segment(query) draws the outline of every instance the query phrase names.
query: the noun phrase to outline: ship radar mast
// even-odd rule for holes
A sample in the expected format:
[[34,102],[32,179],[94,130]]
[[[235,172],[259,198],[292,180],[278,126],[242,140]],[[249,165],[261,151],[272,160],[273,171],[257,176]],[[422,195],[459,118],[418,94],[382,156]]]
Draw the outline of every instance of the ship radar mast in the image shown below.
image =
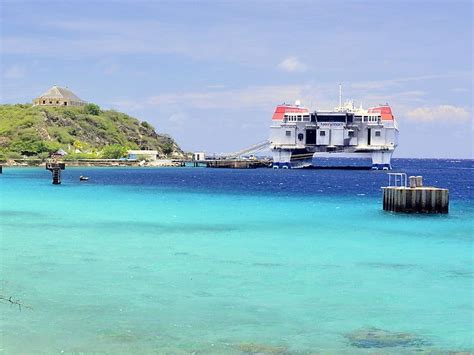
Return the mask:
[[339,83],[339,108],[342,109],[342,85],[343,84]]

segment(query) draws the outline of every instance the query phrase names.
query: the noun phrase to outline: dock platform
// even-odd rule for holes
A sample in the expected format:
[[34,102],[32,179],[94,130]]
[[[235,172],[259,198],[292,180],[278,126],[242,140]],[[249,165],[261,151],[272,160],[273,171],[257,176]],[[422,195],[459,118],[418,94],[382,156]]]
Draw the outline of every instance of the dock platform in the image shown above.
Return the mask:
[[387,211],[411,213],[439,213],[446,214],[449,210],[449,193],[448,189],[427,186],[423,186],[421,176],[415,177],[410,177],[410,187],[406,183],[406,174],[400,173],[390,173],[388,177],[395,176],[395,185],[391,186],[390,179],[388,187],[382,187],[383,193],[383,210]]
[[432,187],[417,187],[413,188],[407,187],[383,187],[383,209],[387,211],[413,213],[448,213],[449,207],[449,193],[447,189]]
[[253,159],[254,160],[236,159],[207,159],[203,160],[186,160],[174,161],[180,163],[181,166],[206,167],[207,168],[219,168],[242,169],[248,169],[269,167],[271,166],[271,162],[267,160]]

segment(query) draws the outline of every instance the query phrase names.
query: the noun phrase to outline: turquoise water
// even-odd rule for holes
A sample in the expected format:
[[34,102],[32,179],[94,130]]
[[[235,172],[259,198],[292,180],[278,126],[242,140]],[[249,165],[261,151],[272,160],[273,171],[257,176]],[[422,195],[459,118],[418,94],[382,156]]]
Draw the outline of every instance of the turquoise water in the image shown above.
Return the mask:
[[[1,197],[1,295],[18,299],[32,309],[0,304],[1,350],[7,354],[73,352],[138,353],[285,353],[344,352],[349,353],[473,350],[473,248],[472,163],[428,161],[399,161],[403,170],[420,170],[428,181],[451,189],[451,208],[448,216],[429,216],[394,214],[381,211],[380,186],[386,182],[385,173],[368,171],[318,171],[224,170],[189,168],[163,169],[67,168],[62,186],[51,186],[49,172],[38,168],[6,168],[0,177]],[[350,334],[372,328],[407,333],[419,340],[416,344],[361,346],[351,341]],[[78,175],[89,175],[90,182],[79,183]]]

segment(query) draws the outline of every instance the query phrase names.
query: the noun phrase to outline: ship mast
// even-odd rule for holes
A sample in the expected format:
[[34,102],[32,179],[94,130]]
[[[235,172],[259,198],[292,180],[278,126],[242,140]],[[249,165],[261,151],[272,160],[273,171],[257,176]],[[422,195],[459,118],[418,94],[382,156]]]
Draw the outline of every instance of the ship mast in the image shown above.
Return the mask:
[[342,85],[340,82],[339,87],[339,108],[342,109]]

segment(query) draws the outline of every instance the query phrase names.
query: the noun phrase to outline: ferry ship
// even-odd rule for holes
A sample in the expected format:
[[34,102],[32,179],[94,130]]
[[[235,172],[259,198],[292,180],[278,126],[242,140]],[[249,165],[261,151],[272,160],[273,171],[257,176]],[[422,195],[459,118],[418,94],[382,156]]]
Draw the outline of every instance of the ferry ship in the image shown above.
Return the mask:
[[391,157],[398,144],[398,136],[399,132],[396,120],[389,105],[381,105],[366,109],[354,107],[353,101],[347,101],[343,106],[340,93],[339,100],[339,106],[332,110],[317,110],[312,112],[297,101],[294,105],[283,104],[277,106],[272,118],[270,138],[270,147],[273,157],[273,168],[299,168],[313,166],[313,157],[324,156],[366,157],[372,159],[372,169],[381,170],[391,170]]

